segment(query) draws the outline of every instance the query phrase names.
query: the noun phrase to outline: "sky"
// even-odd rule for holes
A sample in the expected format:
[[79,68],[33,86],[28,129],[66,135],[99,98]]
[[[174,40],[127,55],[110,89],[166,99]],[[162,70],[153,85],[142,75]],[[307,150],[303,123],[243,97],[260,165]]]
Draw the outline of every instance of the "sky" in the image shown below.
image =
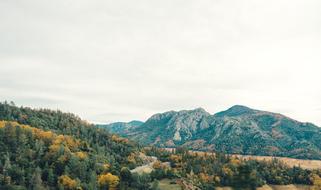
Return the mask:
[[321,127],[321,1],[317,0],[177,0],[54,0],[0,0],[0,101],[13,101],[20,106],[57,109],[68,112],[72,112],[89,121],[97,123],[107,123],[115,121],[145,120],[153,114],[173,110],[191,109],[202,107],[212,114],[224,110],[236,104],[248,106],[252,108],[280,113],[300,121],[313,123]]

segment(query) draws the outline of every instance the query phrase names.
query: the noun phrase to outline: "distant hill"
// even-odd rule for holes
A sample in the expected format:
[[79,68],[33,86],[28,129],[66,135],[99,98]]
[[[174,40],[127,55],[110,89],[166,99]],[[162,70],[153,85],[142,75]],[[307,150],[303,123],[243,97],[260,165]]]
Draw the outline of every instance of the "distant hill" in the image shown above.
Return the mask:
[[129,128],[134,128],[142,125],[145,122],[134,120],[133,121],[127,122],[117,122],[109,124],[100,124],[96,125],[97,127],[102,128],[108,129],[111,133],[122,133],[126,132]]
[[159,147],[174,147],[183,146],[195,150],[208,150],[228,153],[239,154],[259,155],[282,156],[305,159],[321,159],[321,128],[311,123],[305,123],[297,121],[280,114],[252,109],[245,106],[237,105],[223,111],[212,115],[201,108],[192,110],[172,111],[156,114],[149,118],[144,124],[134,125],[125,124],[115,128],[115,124],[109,125],[112,132],[115,132],[121,135],[135,140],[147,145],[155,145]]

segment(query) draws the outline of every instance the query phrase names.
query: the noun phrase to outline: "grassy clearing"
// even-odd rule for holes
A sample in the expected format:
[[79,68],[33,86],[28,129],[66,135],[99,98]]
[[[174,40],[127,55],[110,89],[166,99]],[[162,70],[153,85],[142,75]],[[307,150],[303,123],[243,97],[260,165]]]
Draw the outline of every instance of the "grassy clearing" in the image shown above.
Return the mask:
[[[270,189],[266,189],[269,190],[310,190],[310,187],[312,186],[300,185],[269,185]],[[266,190],[264,189],[263,189],[262,190]],[[262,189],[258,189],[260,190]]]
[[163,179],[164,180],[160,180],[159,183],[159,188],[162,190],[182,190],[180,186],[181,185],[175,184],[171,184],[171,182],[175,182],[175,180]]
[[[311,186],[301,185],[265,185],[262,187],[256,189],[258,190],[310,190]],[[229,187],[220,187],[216,188],[216,190],[233,190],[233,188]]]
[[234,156],[245,159],[252,159],[262,161],[270,161],[275,158],[287,165],[291,167],[298,166],[299,166],[305,169],[321,169],[321,160],[306,160],[298,159],[283,157],[262,156],[258,156],[242,155],[232,155]]

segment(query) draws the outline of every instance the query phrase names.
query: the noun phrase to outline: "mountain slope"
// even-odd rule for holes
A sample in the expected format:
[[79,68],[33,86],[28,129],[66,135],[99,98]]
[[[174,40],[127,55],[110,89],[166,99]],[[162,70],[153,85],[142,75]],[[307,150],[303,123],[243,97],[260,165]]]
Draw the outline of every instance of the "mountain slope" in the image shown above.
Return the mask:
[[135,143],[111,134],[104,130],[99,129],[72,114],[44,109],[19,108],[13,105],[0,102],[0,189],[99,189],[97,188],[106,189],[105,186],[109,186],[112,189],[122,182],[120,178],[120,174],[122,167],[134,168],[142,163],[139,156],[141,150]]
[[110,131],[112,133],[121,133],[126,131],[130,128],[141,126],[144,122],[139,121],[135,120],[128,122],[119,122],[108,124],[100,124],[96,125],[97,127],[106,129]]
[[212,150],[222,152],[240,154],[269,155],[308,159],[321,159],[321,128],[309,123],[304,123],[296,121],[283,115],[269,112],[252,109],[244,106],[237,105],[226,110],[213,115],[207,113],[204,109],[200,108],[193,110],[186,110],[177,112],[172,111],[154,115],[143,124],[135,127],[130,127],[117,133],[123,136],[128,137],[147,145],[155,145],[161,147],[171,147],[184,146],[196,150]]

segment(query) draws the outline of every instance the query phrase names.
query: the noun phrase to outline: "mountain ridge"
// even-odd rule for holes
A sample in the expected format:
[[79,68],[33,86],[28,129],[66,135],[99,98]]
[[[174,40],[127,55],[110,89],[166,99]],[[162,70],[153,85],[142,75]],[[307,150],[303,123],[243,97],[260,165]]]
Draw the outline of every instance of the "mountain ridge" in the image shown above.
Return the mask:
[[[153,115],[139,126],[132,127],[127,125],[126,130],[111,131],[123,136],[133,139],[145,145],[154,145],[160,147],[176,147],[183,146],[195,150],[208,150],[228,153],[258,155],[277,156],[286,156],[295,158],[312,159],[321,159],[321,129],[312,123],[304,122],[300,122],[281,114],[253,109],[242,105],[236,105],[224,111],[213,114],[207,112],[202,108],[197,108],[192,110],[170,111]],[[107,126],[103,128],[111,128]]]

